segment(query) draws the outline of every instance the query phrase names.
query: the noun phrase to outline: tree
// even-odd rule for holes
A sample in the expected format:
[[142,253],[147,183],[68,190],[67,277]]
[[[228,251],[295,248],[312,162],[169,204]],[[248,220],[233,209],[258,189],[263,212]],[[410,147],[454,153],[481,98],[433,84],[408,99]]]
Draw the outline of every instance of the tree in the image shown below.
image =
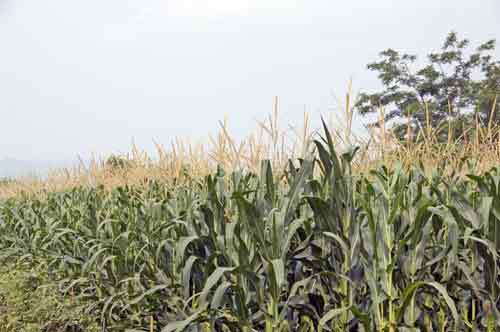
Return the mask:
[[500,124],[499,108],[500,100],[500,61],[493,58],[492,54],[495,48],[495,40],[490,40],[471,51],[468,39],[459,39],[455,32],[451,32],[446,38],[439,52],[428,54],[426,63],[418,69],[417,55],[402,54],[392,49],[388,49],[380,53],[381,61],[368,64],[367,68],[377,73],[383,87],[382,91],[371,93],[361,93],[356,104],[359,113],[366,114],[384,109],[384,118],[386,122],[393,120],[393,130],[401,139],[411,133],[413,138],[421,130],[429,126],[436,128],[446,122],[463,123],[477,119],[483,125],[488,125],[490,119],[496,124]]
[[107,158],[105,162],[105,166],[113,170],[125,170],[129,169],[133,166],[133,162],[125,156],[116,155],[112,155]]

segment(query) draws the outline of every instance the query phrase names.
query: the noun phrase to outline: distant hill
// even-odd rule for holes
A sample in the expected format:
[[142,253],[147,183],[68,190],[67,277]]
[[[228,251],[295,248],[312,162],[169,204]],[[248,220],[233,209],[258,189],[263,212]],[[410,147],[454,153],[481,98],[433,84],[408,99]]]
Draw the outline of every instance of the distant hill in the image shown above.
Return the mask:
[[54,161],[24,160],[20,160],[9,158],[0,159],[0,177],[15,177],[31,175],[35,175],[42,176],[47,174],[49,170],[54,169],[66,167],[70,167],[73,163],[66,161]]

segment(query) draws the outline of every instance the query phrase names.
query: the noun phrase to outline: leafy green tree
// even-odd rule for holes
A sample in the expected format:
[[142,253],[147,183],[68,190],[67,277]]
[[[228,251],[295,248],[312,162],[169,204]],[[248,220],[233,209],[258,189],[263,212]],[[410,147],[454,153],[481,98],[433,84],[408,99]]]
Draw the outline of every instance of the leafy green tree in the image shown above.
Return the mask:
[[500,124],[499,108],[500,98],[500,62],[492,56],[495,46],[495,40],[489,40],[471,51],[469,40],[459,38],[456,32],[450,32],[446,38],[440,51],[428,54],[425,64],[418,63],[416,55],[404,54],[390,48],[381,52],[379,61],[368,64],[367,68],[377,73],[383,87],[381,91],[373,93],[361,93],[356,105],[360,114],[369,114],[383,109],[385,122],[394,120],[394,130],[398,137],[403,138],[409,133],[414,135],[427,126],[438,127],[445,122],[462,123],[477,120],[483,125],[488,125],[490,120],[495,124]]
[[133,166],[133,162],[131,160],[124,156],[116,155],[111,155],[106,159],[105,164],[108,168],[116,170],[125,170],[130,168]]

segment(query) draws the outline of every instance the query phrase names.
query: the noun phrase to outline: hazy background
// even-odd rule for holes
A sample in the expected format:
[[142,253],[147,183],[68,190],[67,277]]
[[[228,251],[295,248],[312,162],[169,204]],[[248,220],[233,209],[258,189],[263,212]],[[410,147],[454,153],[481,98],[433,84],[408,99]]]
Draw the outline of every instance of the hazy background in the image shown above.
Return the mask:
[[[153,140],[166,144],[176,136],[198,139],[216,131],[218,121],[228,115],[233,135],[242,135],[254,128],[256,119],[261,119],[270,112],[274,95],[279,95],[284,122],[298,123],[305,107],[314,115],[336,109],[336,96],[344,95],[349,77],[353,78],[355,90],[376,88],[378,84],[373,74],[366,71],[366,64],[377,59],[378,52],[389,47],[423,55],[438,47],[447,33],[453,29],[477,43],[493,38],[500,39],[500,1],[494,0],[345,1],[321,0],[78,0],[0,0],[0,159],[10,158],[47,164],[41,160],[74,160],[77,154],[87,159],[92,152],[98,154],[129,151],[133,136],[138,147],[153,151]],[[7,163],[0,163],[0,176],[8,173]]]

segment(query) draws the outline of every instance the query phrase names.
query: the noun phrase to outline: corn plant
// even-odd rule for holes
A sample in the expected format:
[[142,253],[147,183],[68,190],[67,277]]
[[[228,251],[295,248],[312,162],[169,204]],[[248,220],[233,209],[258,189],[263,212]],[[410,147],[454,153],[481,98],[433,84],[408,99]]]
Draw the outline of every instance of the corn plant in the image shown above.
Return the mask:
[[331,135],[325,125],[323,136],[318,136],[305,159],[290,160],[285,170],[274,170],[271,161],[262,161],[260,173],[241,170],[226,174],[222,168],[203,178],[194,177],[167,183],[151,180],[141,186],[123,186],[109,190],[103,187],[77,187],[67,191],[50,193],[44,198],[14,198],[0,202],[0,260],[5,263],[20,262],[44,266],[51,279],[59,281],[61,294],[83,298],[92,303],[86,310],[98,317],[104,331],[215,331],[220,332],[283,331],[498,331],[500,327],[500,166],[482,174],[461,175],[445,173],[439,167],[430,172],[417,165],[375,168],[365,173],[354,172],[351,164],[360,162],[356,147],[347,147],[342,153],[336,149]]

